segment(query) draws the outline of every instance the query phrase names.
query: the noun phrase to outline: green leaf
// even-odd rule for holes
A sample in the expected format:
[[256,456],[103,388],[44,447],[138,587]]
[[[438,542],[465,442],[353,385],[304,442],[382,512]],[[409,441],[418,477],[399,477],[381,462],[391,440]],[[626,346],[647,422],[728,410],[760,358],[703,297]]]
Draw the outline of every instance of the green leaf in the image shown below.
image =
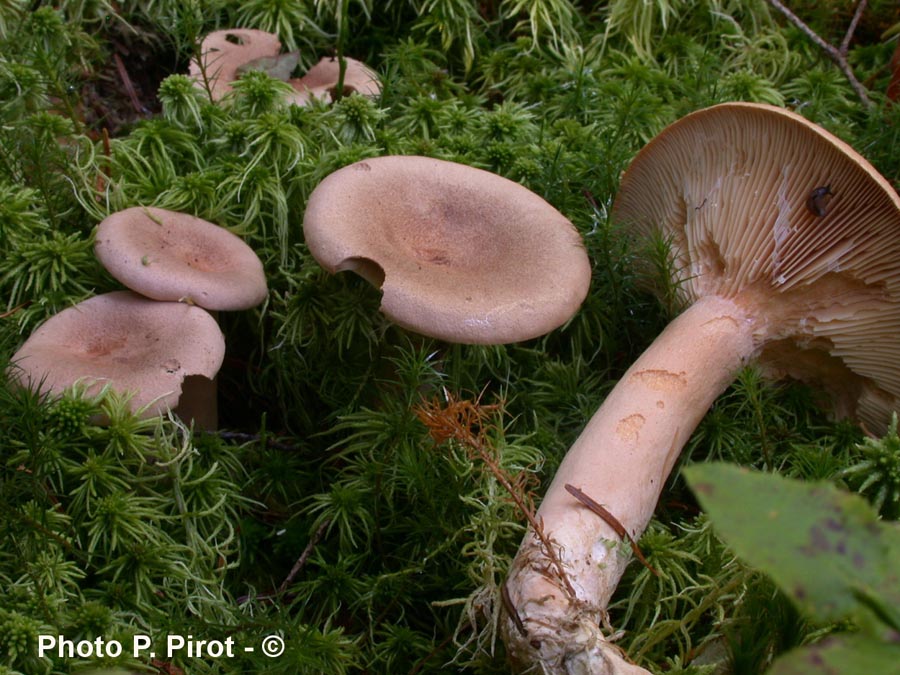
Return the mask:
[[852,634],[833,636],[817,644],[796,649],[775,661],[767,675],[814,675],[818,674],[861,675],[870,675],[874,673],[881,675],[900,675],[900,634],[894,633],[892,640],[885,642],[866,634]]
[[841,491],[829,483],[806,483],[771,474],[755,473],[728,464],[707,464],[689,467],[685,473],[703,508],[708,511],[716,529],[741,558],[770,575],[807,615],[818,621],[833,621],[860,615],[864,608],[890,627],[896,620],[894,607],[900,607],[900,531],[896,526],[879,521],[873,508],[859,496]]

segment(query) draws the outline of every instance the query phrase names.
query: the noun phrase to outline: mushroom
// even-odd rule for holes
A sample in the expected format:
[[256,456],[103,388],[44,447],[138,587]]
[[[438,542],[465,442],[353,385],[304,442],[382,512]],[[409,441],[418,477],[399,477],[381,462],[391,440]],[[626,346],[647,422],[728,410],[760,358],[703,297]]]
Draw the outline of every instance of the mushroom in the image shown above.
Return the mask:
[[98,225],[95,240],[95,254],[110,274],[129,288],[150,298],[166,301],[184,301],[212,310],[244,310],[260,304],[267,296],[267,283],[262,263],[252,249],[240,238],[222,227],[190,215],[153,207],[133,207],[111,214]]
[[107,385],[116,392],[133,394],[128,402],[130,409],[144,417],[151,417],[172,409],[186,420],[192,419],[183,406],[195,406],[183,388],[186,381],[213,380],[222,363],[225,349],[224,338],[214,318],[207,311],[182,303],[152,301],[130,291],[117,291],[93,297],[55,314],[34,331],[12,358],[11,376],[24,386],[38,387],[56,396],[78,382],[86,384],[87,393],[95,393]]
[[503,625],[512,658],[546,673],[577,672],[606,673],[646,672],[627,662],[600,632],[607,604],[629,560],[616,529],[572,496],[578,491],[605,507],[633,540],[639,537],[650,520],[664,484],[686,441],[717,396],[729,385],[740,368],[755,359],[766,374],[823,384],[834,396],[838,414],[851,414],[873,430],[883,430],[900,397],[900,305],[900,198],[869,163],[845,143],[795,113],[767,105],[730,103],[698,111],[672,124],[638,153],[623,177],[611,218],[645,238],[655,233],[670,241],[677,288],[688,305],[622,377],[565,457],[537,513],[565,575],[549,574],[548,556],[533,532],[529,530],[511,567],[507,588],[513,615]]
[[199,60],[193,59],[189,65],[189,73],[195,80],[197,86],[204,89],[208,86],[211,98],[217,102],[232,90],[232,84],[240,75],[239,69],[248,64],[264,59],[278,57],[281,45],[277,35],[261,30],[241,28],[220,30],[209,33],[202,41]]
[[[287,80],[298,92],[293,101],[299,105],[303,105],[314,99],[324,99],[330,102],[335,100],[335,96],[340,77],[340,68],[339,59],[332,57],[325,57],[309,69],[302,78]],[[377,75],[363,63],[357,60],[345,57],[346,69],[344,74],[342,95],[356,92],[364,96],[377,97],[381,92],[381,85]]]
[[[218,311],[232,311],[248,309],[258,305],[265,299],[268,291],[263,266],[256,254],[243,240],[222,227],[190,215],[154,207],[132,207],[110,215],[99,224],[95,236],[95,254],[110,274],[130,289],[155,300],[187,302],[208,309],[215,319]],[[197,428],[209,430],[218,426],[216,381],[192,380],[185,385],[192,389],[188,401],[205,401],[189,414]]]
[[331,273],[352,269],[383,291],[381,309],[392,321],[415,332],[451,342],[477,344],[497,344],[530,339],[560,326],[576,312],[587,293],[591,269],[578,232],[562,214],[527,188],[492,173],[461,164],[418,156],[388,156],[356,162],[329,175],[315,188],[308,201],[303,224],[306,241],[313,256]]

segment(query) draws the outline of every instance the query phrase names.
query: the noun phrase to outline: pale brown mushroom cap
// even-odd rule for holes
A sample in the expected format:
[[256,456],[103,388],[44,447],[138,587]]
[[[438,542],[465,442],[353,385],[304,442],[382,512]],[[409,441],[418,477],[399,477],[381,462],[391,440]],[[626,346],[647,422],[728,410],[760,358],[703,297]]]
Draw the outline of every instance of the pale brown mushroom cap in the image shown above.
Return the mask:
[[[315,65],[310,68],[302,78],[287,80],[298,92],[295,98],[297,104],[302,105],[313,99],[323,99],[327,101],[333,101],[335,92],[339,79],[339,60],[332,57],[324,57]],[[381,85],[377,75],[363,63],[357,60],[345,57],[346,69],[343,84],[343,93],[347,94],[355,92],[367,97],[377,97],[381,92]]]
[[256,254],[244,241],[224,228],[194,216],[153,207],[132,207],[110,215],[98,225],[95,241],[95,253],[104,266],[115,278],[134,291],[157,300],[189,302],[211,310],[238,310],[251,308],[261,303],[267,295],[267,285],[263,266]]
[[204,88],[204,70],[213,100],[219,100],[232,90],[232,82],[238,78],[238,69],[242,66],[262,58],[278,56],[281,46],[277,35],[261,30],[241,28],[214,31],[205,36],[201,44],[201,61],[192,60],[189,65],[189,75],[195,79],[197,86]]
[[646,236],[655,230],[670,241],[679,290],[687,302],[712,294],[739,300],[763,316],[760,363],[771,374],[821,382],[835,395],[839,413],[854,413],[872,430],[883,430],[900,399],[900,199],[890,184],[860,155],[841,140],[797,114],[774,106],[746,103],[726,103],[693,113],[672,124],[639,152],[623,176],[612,217]]
[[310,197],[304,219],[304,233],[311,253],[329,273],[352,269],[383,290],[382,311],[397,324],[422,334],[458,343],[497,344],[531,339],[557,328],[574,315],[586,295],[590,281],[590,265],[580,237],[570,222],[546,201],[519,184],[489,172],[452,162],[417,156],[387,156],[358,162],[332,173],[317,186]]
[[183,303],[157,302],[128,291],[118,291],[90,298],[51,317],[32,334],[12,358],[11,375],[25,386],[41,386],[42,390],[57,395],[77,382],[85,383],[90,394],[107,385],[117,392],[134,394],[128,404],[134,412],[145,407],[144,416],[151,417],[176,406],[181,395],[183,381],[188,375],[213,379],[223,362],[225,347],[224,338],[214,318],[206,311]]

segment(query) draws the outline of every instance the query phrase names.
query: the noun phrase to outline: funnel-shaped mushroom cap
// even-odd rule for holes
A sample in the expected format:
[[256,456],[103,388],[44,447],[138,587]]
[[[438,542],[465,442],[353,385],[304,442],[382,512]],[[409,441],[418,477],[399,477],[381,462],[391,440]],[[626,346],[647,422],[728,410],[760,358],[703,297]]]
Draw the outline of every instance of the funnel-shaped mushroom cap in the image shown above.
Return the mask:
[[168,301],[186,301],[211,310],[238,310],[252,308],[262,302],[267,293],[267,285],[262,263],[251,248],[239,237],[219,226],[194,216],[152,207],[133,207],[110,215],[98,225],[95,244],[95,254],[110,273],[129,288],[150,298]]
[[225,347],[224,338],[214,318],[206,311],[183,303],[157,302],[128,291],[119,291],[90,298],[51,317],[32,334],[13,357],[11,374],[24,385],[40,386],[54,395],[80,381],[88,385],[88,391],[95,392],[107,384],[118,393],[134,392],[129,404],[133,411],[149,405],[144,415],[153,416],[175,407],[181,395],[183,380],[188,376],[215,377],[223,360]]
[[232,82],[238,78],[238,69],[242,66],[262,58],[275,57],[279,54],[281,45],[276,34],[254,29],[228,29],[211,32],[202,40],[200,61],[192,60],[189,66],[189,74],[196,80],[197,86],[204,87],[204,73],[213,100],[219,100],[232,90]]
[[304,219],[304,231],[310,251],[329,273],[351,269],[383,289],[382,311],[397,324],[417,332],[453,342],[495,344],[525,340],[547,333],[567,321],[577,310],[586,295],[590,279],[590,266],[580,238],[572,224],[546,201],[519,184],[482,170],[451,162],[416,156],[392,156],[365,160],[340,169],[321,182],[310,197]]
[[[339,81],[339,62],[336,58],[325,57],[307,71],[302,78],[288,80],[298,93],[294,101],[301,105],[314,98],[329,100],[333,100],[336,88]],[[344,95],[355,92],[365,96],[376,97],[381,93],[381,84],[376,74],[362,62],[349,58],[345,58],[346,68],[343,84]]]
[[857,415],[873,429],[884,429],[890,413],[900,402],[900,200],[892,187],[868,162],[844,142],[795,113],[761,104],[729,103],[698,111],[672,124],[640,151],[623,177],[613,211],[614,219],[646,235],[655,230],[670,242],[680,290],[689,302],[709,293],[733,298],[752,307],[760,318],[761,365],[777,376],[784,375],[825,384],[837,397],[838,411]]

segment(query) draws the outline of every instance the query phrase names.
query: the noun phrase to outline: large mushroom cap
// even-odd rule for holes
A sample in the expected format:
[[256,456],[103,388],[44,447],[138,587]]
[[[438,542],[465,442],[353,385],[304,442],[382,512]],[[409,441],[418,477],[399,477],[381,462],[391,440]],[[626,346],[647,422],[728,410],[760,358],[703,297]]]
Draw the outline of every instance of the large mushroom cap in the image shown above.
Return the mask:
[[839,413],[854,413],[875,431],[883,428],[900,400],[900,243],[900,200],[891,185],[853,148],[797,114],[773,106],[729,102],[693,113],[671,125],[640,151],[624,175],[613,210],[613,218],[645,235],[655,230],[670,242],[680,290],[689,302],[712,293],[756,305],[766,318],[760,364],[773,375],[785,375],[824,383],[837,398]]
[[224,338],[214,318],[206,311],[183,303],[155,302],[128,291],[117,291],[88,299],[51,317],[32,334],[13,357],[11,375],[24,385],[39,386],[54,395],[80,381],[88,385],[88,391],[95,392],[105,385],[120,393],[134,393],[129,403],[133,411],[146,407],[145,416],[153,416],[175,407],[181,395],[183,380],[189,376],[215,377],[224,358]]
[[153,299],[169,301],[187,301],[211,310],[238,310],[253,307],[262,302],[267,293],[267,284],[262,264],[252,249],[239,237],[217,225],[190,215],[153,207],[133,207],[110,215],[99,224],[96,235],[95,254],[113,276],[131,289]]
[[353,270],[383,289],[382,310],[393,322],[417,332],[453,342],[495,344],[531,339],[560,326],[576,312],[588,291],[590,266],[579,235],[570,222],[544,200],[521,185],[491,173],[460,164],[425,157],[391,156],[364,160],[332,173],[315,188],[308,202],[304,220],[305,238],[312,254],[330,272]]
[[189,73],[195,80],[198,87],[205,87],[204,82],[208,82],[211,96],[216,102],[232,90],[232,82],[238,78],[238,69],[242,66],[260,59],[279,56],[281,43],[275,34],[260,30],[240,28],[220,30],[209,33],[201,43],[200,60],[192,60],[189,66]]

